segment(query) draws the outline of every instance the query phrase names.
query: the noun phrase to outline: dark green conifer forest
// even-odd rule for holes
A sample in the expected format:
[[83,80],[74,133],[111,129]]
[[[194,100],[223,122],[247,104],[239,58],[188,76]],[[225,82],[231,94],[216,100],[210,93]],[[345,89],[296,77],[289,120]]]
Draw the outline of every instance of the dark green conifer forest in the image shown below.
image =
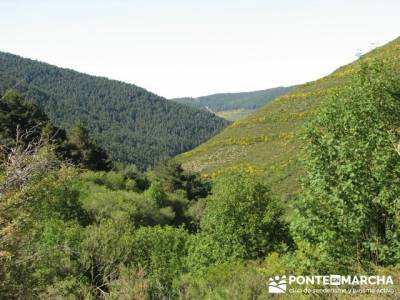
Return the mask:
[[84,125],[92,137],[101,147],[105,149],[114,161],[134,164],[142,170],[152,166],[159,161],[191,149],[213,136],[227,126],[229,122],[216,116],[211,113],[171,102],[137,86],[101,77],[95,77],[6,53],[0,52],[0,92],[2,93],[11,88],[17,90],[29,100],[38,105],[51,119],[59,127],[68,129],[78,122]]

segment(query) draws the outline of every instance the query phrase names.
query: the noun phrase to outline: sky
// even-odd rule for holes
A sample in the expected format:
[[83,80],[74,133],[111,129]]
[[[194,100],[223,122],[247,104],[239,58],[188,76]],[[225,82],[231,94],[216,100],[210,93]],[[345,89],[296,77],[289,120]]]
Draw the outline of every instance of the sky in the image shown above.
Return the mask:
[[0,50],[86,73],[115,79],[135,84],[166,98],[190,96],[195,97],[222,92],[236,92],[258,90],[307,82],[317,79],[356,59],[356,54],[360,49],[364,53],[376,46],[380,46],[400,36],[400,0],[245,0],[57,0],[0,0]]

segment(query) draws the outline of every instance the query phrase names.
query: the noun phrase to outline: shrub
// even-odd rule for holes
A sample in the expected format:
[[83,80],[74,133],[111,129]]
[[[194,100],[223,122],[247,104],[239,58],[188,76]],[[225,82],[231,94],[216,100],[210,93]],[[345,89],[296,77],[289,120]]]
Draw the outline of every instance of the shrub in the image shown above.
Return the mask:
[[213,194],[208,200],[205,214],[200,223],[201,232],[192,241],[190,250],[189,263],[193,269],[198,269],[209,265],[244,259],[252,259],[260,257],[275,249],[280,248],[282,243],[289,242],[286,226],[283,220],[283,211],[278,202],[270,196],[268,188],[255,176],[239,172],[231,172],[217,178],[212,190]]

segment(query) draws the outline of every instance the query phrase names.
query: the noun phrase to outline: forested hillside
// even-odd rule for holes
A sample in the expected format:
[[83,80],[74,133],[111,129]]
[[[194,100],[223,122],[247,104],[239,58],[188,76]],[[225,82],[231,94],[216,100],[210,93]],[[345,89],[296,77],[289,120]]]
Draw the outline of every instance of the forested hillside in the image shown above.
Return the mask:
[[8,155],[18,143],[20,147],[28,149],[28,153],[35,147],[42,146],[46,144],[52,148],[57,158],[86,169],[101,171],[108,171],[112,169],[112,164],[106,152],[97,145],[90,137],[86,129],[79,123],[74,124],[68,133],[64,130],[55,126],[43,112],[35,105],[26,101],[22,96],[12,90],[0,96],[0,153]]
[[271,186],[281,197],[299,190],[299,182],[302,172],[299,162],[301,158],[301,144],[302,128],[306,120],[311,117],[323,101],[348,84],[353,75],[360,67],[361,63],[373,59],[383,60],[385,68],[400,72],[400,38],[396,40],[365,55],[353,63],[338,69],[330,75],[316,81],[301,85],[291,92],[278,98],[260,109],[251,115],[232,124],[221,133],[193,150],[178,156],[185,168],[189,170],[202,172],[204,176],[215,177],[224,170],[233,169],[243,170],[265,176],[267,181],[273,184]]
[[57,126],[68,129],[78,121],[86,127],[92,136],[110,155],[114,161],[133,163],[142,169],[152,165],[163,158],[175,155],[193,148],[211,137],[228,125],[228,121],[222,119],[209,112],[199,110],[167,101],[163,98],[134,85],[99,77],[92,76],[61,68],[6,53],[0,53],[0,93],[12,88],[22,93],[47,113]]
[[[348,81],[326,99],[302,128],[303,183],[297,197],[283,202],[273,191],[275,187],[267,183],[265,175],[252,168],[225,170],[211,180],[183,169],[180,163],[174,160],[166,161],[144,173],[129,165],[118,165],[111,171],[98,171],[83,163],[78,168],[68,160],[69,155],[60,155],[59,147],[70,142],[85,155],[94,145],[73,130],[59,143],[52,140],[48,129],[52,127],[45,114],[14,93],[0,98],[0,121],[6,125],[0,132],[0,299],[140,299],[147,300],[170,299],[190,300],[217,299],[275,299],[267,283],[283,274],[351,274],[352,281],[340,281],[340,289],[345,290],[333,296],[326,294],[338,283],[317,282],[309,287],[319,288],[294,295],[293,290],[304,288],[303,282],[294,281],[280,299],[361,299],[387,299],[395,299],[400,278],[400,245],[398,241],[400,226],[398,209],[400,189],[400,76],[397,68],[382,56],[378,55],[371,59],[364,59],[354,72],[349,73]],[[357,279],[358,275],[384,278],[369,285]],[[36,134],[21,137],[19,129]],[[351,291],[363,288],[365,292],[353,295]],[[280,170],[271,170],[267,176],[273,176]]]
[[215,112],[218,115],[230,120],[235,120],[243,117],[249,114],[258,108],[278,97],[291,91],[296,87],[292,86],[290,87],[280,87],[258,91],[237,93],[222,93],[199,97],[197,98],[180,98],[170,99],[173,101],[194,107]]

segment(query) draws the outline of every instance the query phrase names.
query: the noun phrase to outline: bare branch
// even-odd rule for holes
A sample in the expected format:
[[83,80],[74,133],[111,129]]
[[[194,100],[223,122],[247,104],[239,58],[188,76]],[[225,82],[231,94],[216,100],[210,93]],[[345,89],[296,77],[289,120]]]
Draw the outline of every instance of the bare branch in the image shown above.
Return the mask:
[[34,176],[47,170],[55,166],[57,162],[56,160],[47,156],[42,156],[38,155],[44,144],[43,138],[32,139],[28,142],[23,142],[26,140],[32,135],[36,128],[34,127],[25,131],[20,130],[19,125],[16,131],[16,137],[14,147],[9,148],[4,145],[0,145],[0,151],[4,158],[2,164],[2,168],[4,171],[5,179],[0,185],[0,195],[5,193],[8,188],[17,189],[21,187]]

